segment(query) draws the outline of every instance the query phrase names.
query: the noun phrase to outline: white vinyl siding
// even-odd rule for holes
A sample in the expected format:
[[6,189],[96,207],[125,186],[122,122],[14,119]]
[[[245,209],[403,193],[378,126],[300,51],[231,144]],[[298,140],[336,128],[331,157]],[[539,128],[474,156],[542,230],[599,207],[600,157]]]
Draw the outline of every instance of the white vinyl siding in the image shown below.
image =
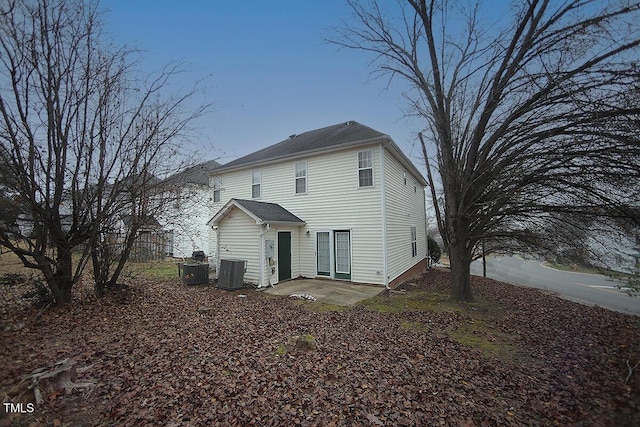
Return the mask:
[[[292,190],[292,173],[298,160],[288,160],[261,166],[261,202],[277,203],[306,222],[306,226],[294,228],[298,233],[294,244],[292,239],[292,253],[299,251],[299,259],[294,255],[292,270],[293,276],[316,277],[316,231],[324,230],[331,231],[350,230],[351,246],[351,280],[357,282],[383,284],[381,243],[382,245],[382,227],[380,191],[359,191],[354,182],[354,161],[357,157],[358,149],[349,149],[314,156],[307,159],[307,176],[312,170],[314,179],[307,179],[307,195],[301,197]],[[222,172],[221,178],[224,183],[221,202],[213,205],[214,214],[232,198],[243,199],[251,199],[251,168]],[[372,150],[374,165],[379,165],[379,145],[375,144]],[[373,180],[379,182],[379,168],[373,167]]]
[[295,162],[295,194],[303,194],[307,193],[307,161]]
[[371,187],[374,185],[373,172],[373,152],[370,150],[358,152],[358,187]]
[[244,279],[246,282],[257,283],[259,277],[260,267],[260,238],[261,228],[254,220],[238,209],[234,209],[220,224],[219,229],[219,233],[220,259],[244,260],[248,261]]
[[[367,146],[321,154],[305,158],[307,175],[313,170],[313,179],[306,179],[307,194],[302,198],[292,190],[295,168],[300,159],[292,159],[261,166],[261,201],[277,203],[306,222],[305,226],[287,228],[292,230],[292,276],[316,277],[317,273],[317,235],[322,232],[350,231],[351,281],[365,283],[384,284],[382,250],[382,208],[381,191],[364,191],[354,183],[355,163],[359,152],[371,152],[372,182],[381,190],[380,153],[385,152],[385,190],[387,229],[388,280],[391,281],[426,257],[425,203],[424,189],[419,178],[414,175],[386,150],[381,150],[379,143]],[[219,203],[213,203],[211,217],[232,198],[243,199],[252,199],[252,168],[246,168],[221,173],[224,190]],[[249,265],[259,263],[259,234],[254,225],[243,232],[255,237],[255,258]],[[410,230],[412,226],[416,227],[416,257],[412,257],[412,242]],[[264,238],[276,239],[275,231],[282,227],[274,227]],[[335,274],[336,259],[329,259],[331,274]],[[224,258],[229,256],[223,247],[220,252]],[[222,235],[227,232],[223,223],[221,229]],[[407,178],[407,186],[403,185],[405,173]],[[257,274],[260,265],[254,265]],[[331,245],[336,246],[332,236]],[[412,189],[411,183],[418,183]],[[271,277],[272,283],[277,274]],[[215,242],[212,237],[212,249]]]
[[253,199],[257,199],[261,198],[261,170],[253,170],[251,173],[252,180],[251,193],[251,198]]
[[[393,280],[405,271],[409,269],[426,257],[426,222],[424,188],[419,183],[415,187],[408,185],[404,186],[404,177],[418,181],[408,170],[389,153],[385,151],[385,189],[387,228],[387,245],[389,281]],[[415,245],[411,234],[415,226]]]

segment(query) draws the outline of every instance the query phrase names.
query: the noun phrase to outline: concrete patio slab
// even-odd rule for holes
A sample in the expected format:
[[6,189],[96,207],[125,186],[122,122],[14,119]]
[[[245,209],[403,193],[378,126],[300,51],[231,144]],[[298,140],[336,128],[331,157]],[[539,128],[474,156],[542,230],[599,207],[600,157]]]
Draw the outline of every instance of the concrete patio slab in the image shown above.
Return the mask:
[[384,290],[384,286],[356,284],[330,280],[316,279],[297,279],[277,284],[273,287],[267,288],[264,292],[275,295],[289,296],[293,294],[304,294],[312,296],[318,301],[325,303],[343,306],[352,305],[363,300],[376,296]]

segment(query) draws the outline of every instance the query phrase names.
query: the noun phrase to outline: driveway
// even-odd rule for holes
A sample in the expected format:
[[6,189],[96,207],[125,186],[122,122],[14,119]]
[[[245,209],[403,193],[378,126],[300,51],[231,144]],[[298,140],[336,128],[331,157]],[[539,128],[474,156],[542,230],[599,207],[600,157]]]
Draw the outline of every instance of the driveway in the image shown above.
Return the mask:
[[374,297],[386,289],[382,286],[374,285],[354,284],[345,282],[319,279],[296,279],[277,284],[273,287],[267,288],[264,292],[275,295],[290,296],[296,294],[302,296],[308,295],[323,303],[345,306],[352,305],[363,300]]

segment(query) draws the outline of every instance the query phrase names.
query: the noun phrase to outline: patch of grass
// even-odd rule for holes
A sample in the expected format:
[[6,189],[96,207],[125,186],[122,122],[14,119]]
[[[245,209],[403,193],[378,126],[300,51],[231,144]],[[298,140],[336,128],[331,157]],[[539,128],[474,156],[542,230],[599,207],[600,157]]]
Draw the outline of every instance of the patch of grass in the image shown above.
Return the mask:
[[287,349],[286,345],[281,343],[282,344],[279,344],[277,349],[276,350],[275,354],[279,356],[283,356],[287,354]]
[[27,270],[24,266],[20,259],[14,253],[9,251],[5,247],[0,247],[0,272],[5,273],[23,273]]
[[389,313],[393,314],[402,313],[406,311],[455,311],[459,312],[462,308],[461,305],[451,300],[450,295],[437,292],[432,292],[413,289],[405,293],[392,293],[388,295],[381,295],[362,301],[360,304],[368,309],[381,313]]
[[178,269],[178,261],[152,261],[154,262],[134,263],[127,263],[127,273],[134,276],[139,275],[150,277],[169,278],[179,278]]
[[597,274],[613,276],[625,276],[625,273],[618,272],[595,267],[584,266],[576,264],[564,264],[548,262],[545,262],[544,265],[551,268],[558,270],[571,272],[593,274]]
[[505,333],[498,331],[483,320],[477,319],[472,319],[455,329],[447,332],[448,337],[461,344],[481,350],[484,355],[491,356],[504,360],[514,360],[518,351],[518,347],[513,337]]
[[422,332],[430,330],[426,325],[420,322],[405,321],[401,321],[400,326],[401,328],[406,329],[411,331]]
[[[462,303],[453,301],[449,295],[445,293],[412,289],[405,293],[393,293],[383,296],[379,296],[363,301],[362,305],[369,309],[380,313],[391,314],[399,314],[411,311],[453,312],[463,315],[464,320],[462,324],[445,332],[448,337],[461,344],[481,350],[485,355],[499,358],[503,360],[512,360],[518,352],[518,348],[515,338],[491,326],[493,320],[499,318],[503,313],[497,304],[481,300],[470,303]],[[434,333],[433,329],[420,322],[416,322],[403,320],[399,323],[401,328],[417,332]]]

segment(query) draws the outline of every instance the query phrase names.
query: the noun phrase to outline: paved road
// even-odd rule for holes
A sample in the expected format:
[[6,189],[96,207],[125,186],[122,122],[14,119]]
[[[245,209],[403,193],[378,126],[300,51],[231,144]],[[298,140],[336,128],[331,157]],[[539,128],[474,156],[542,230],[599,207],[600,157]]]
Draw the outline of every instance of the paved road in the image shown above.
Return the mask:
[[[556,292],[565,298],[590,305],[595,305],[630,314],[640,315],[640,297],[631,297],[616,287],[621,283],[601,275],[561,271],[544,266],[537,261],[523,259],[518,256],[487,257],[487,276],[497,280],[513,284],[529,286]],[[482,275],[482,260],[477,260],[471,264],[471,274]]]

